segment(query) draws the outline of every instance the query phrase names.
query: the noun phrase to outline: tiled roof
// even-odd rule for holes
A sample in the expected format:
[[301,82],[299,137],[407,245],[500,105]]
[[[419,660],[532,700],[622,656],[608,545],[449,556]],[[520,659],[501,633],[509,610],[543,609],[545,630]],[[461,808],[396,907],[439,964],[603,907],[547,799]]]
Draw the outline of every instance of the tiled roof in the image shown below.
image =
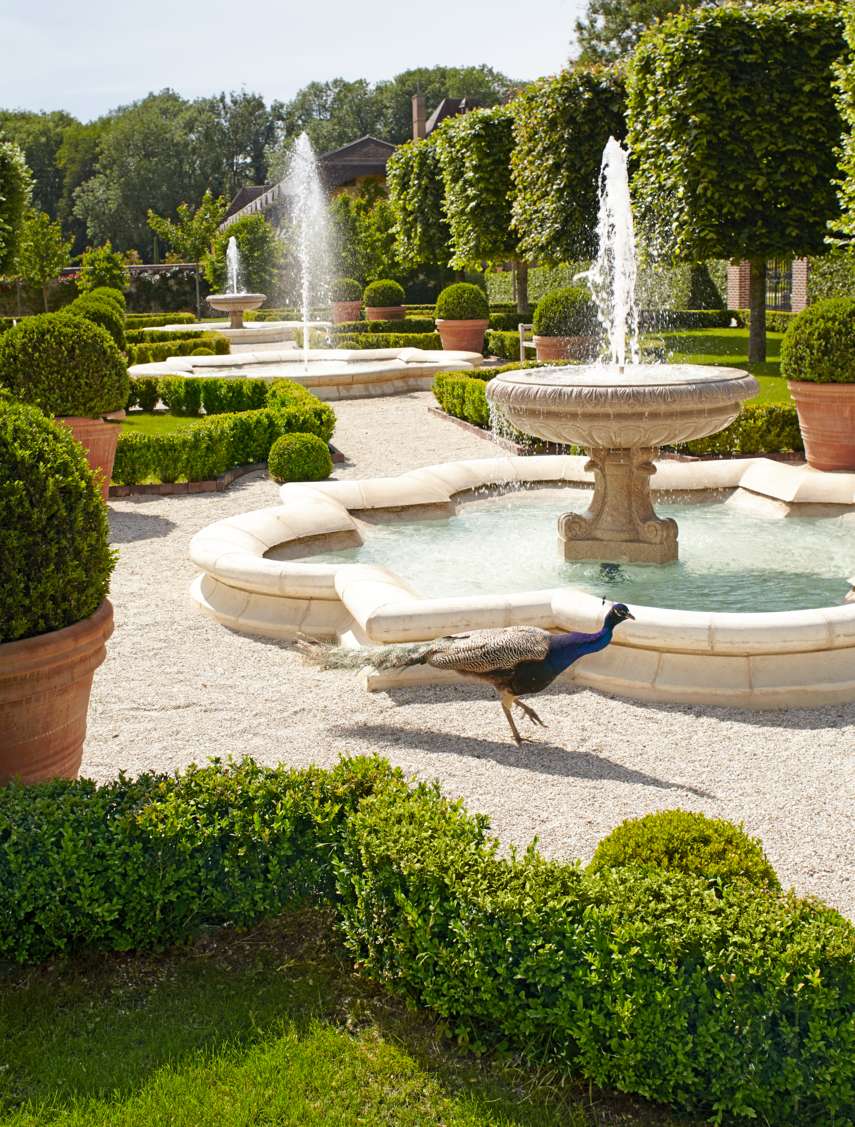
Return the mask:
[[230,204],[224,219],[227,219],[242,209],[262,195],[269,189],[270,185],[263,185],[259,186],[245,186],[241,188]]

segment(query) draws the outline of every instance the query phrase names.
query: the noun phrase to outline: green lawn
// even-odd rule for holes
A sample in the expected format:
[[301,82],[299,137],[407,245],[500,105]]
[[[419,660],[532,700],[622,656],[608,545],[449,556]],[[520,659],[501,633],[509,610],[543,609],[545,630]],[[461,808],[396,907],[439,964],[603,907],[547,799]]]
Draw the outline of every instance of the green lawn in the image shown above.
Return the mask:
[[444,1037],[428,1014],[413,1014],[402,1003],[357,976],[338,954],[328,919],[318,912],[291,913],[242,935],[228,928],[162,953],[78,956],[0,975],[0,1122],[6,1127],[93,1127],[154,1127],[163,1123],[182,1127],[353,1127],[383,1124],[420,1127],[582,1127],[598,1122],[635,1127],[673,1123],[660,1108],[622,1095],[561,1082],[554,1074],[523,1069],[509,1059],[478,1058]]
[[137,433],[153,435],[173,432],[198,420],[173,416],[166,411],[143,412],[135,410],[127,413],[125,421],[121,424],[125,433]]
[[780,377],[780,344],[784,334],[767,332],[767,362],[748,362],[747,355],[749,329],[718,329],[685,331],[661,334],[666,346],[669,363],[694,363],[737,367],[748,371],[757,378],[761,389],[759,395],[749,402],[756,404],[767,402],[790,402],[791,398],[785,380]]

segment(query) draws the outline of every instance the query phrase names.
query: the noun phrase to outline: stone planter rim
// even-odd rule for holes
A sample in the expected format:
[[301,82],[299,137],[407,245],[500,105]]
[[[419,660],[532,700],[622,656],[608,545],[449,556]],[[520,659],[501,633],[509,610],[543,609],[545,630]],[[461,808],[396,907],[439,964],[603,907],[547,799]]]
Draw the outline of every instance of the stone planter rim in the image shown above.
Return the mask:
[[405,319],[408,306],[405,304],[390,306],[364,306],[365,312],[367,320],[394,320]]

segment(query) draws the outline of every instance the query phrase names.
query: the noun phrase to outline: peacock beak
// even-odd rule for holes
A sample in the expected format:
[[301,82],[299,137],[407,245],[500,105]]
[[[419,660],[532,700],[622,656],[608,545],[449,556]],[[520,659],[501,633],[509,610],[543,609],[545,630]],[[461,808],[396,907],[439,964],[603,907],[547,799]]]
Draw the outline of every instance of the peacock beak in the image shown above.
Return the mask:
[[626,617],[627,618],[634,621],[636,617],[629,612],[627,612]]

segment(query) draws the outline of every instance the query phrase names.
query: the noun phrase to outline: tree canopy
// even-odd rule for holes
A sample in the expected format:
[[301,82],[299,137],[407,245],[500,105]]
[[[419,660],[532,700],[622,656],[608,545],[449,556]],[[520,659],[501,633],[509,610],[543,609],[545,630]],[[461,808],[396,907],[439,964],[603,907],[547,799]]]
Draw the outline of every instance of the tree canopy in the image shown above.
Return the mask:
[[444,210],[444,184],[439,157],[432,138],[409,142],[399,147],[387,163],[387,181],[390,203],[395,219],[394,229],[397,259],[406,267],[413,268],[425,263],[447,265],[451,255],[451,233]]
[[29,285],[42,290],[45,312],[49,312],[48,301],[48,287],[71,262],[71,243],[63,238],[59,222],[52,223],[47,213],[31,211],[26,216],[16,262],[17,269]]
[[612,63],[631,55],[645,31],[682,8],[694,9],[706,0],[621,0],[589,0],[584,15],[575,22],[575,45],[578,50],[576,62],[584,64]]
[[10,142],[0,140],[0,274],[14,267],[20,241],[31,184],[31,176],[22,152],[18,147]]
[[598,182],[603,150],[610,136],[622,141],[626,134],[626,98],[625,77],[621,68],[599,67],[578,67],[535,82],[514,100],[516,146],[510,158],[516,192],[512,217],[520,236],[521,251],[530,259],[552,265],[596,254],[596,225],[598,206]]
[[664,248],[681,260],[693,262],[719,258],[745,258],[756,263],[749,359],[765,358],[765,261],[771,258],[823,254],[829,223],[840,213],[834,185],[843,122],[834,101],[834,66],[844,51],[843,21],[835,4],[782,3],[774,6],[744,7],[732,5],[681,13],[644,35],[632,60],[629,89],[629,142],[636,166],[633,182],[635,206],[642,228],[656,229]]
[[150,210],[148,214],[148,223],[151,229],[170,246],[181,261],[188,263],[200,263],[211,250],[211,244],[227,210],[228,202],[224,196],[215,200],[210,190],[206,190],[204,197],[196,209],[184,202],[177,207],[178,217],[177,224],[168,218],[159,216]]

